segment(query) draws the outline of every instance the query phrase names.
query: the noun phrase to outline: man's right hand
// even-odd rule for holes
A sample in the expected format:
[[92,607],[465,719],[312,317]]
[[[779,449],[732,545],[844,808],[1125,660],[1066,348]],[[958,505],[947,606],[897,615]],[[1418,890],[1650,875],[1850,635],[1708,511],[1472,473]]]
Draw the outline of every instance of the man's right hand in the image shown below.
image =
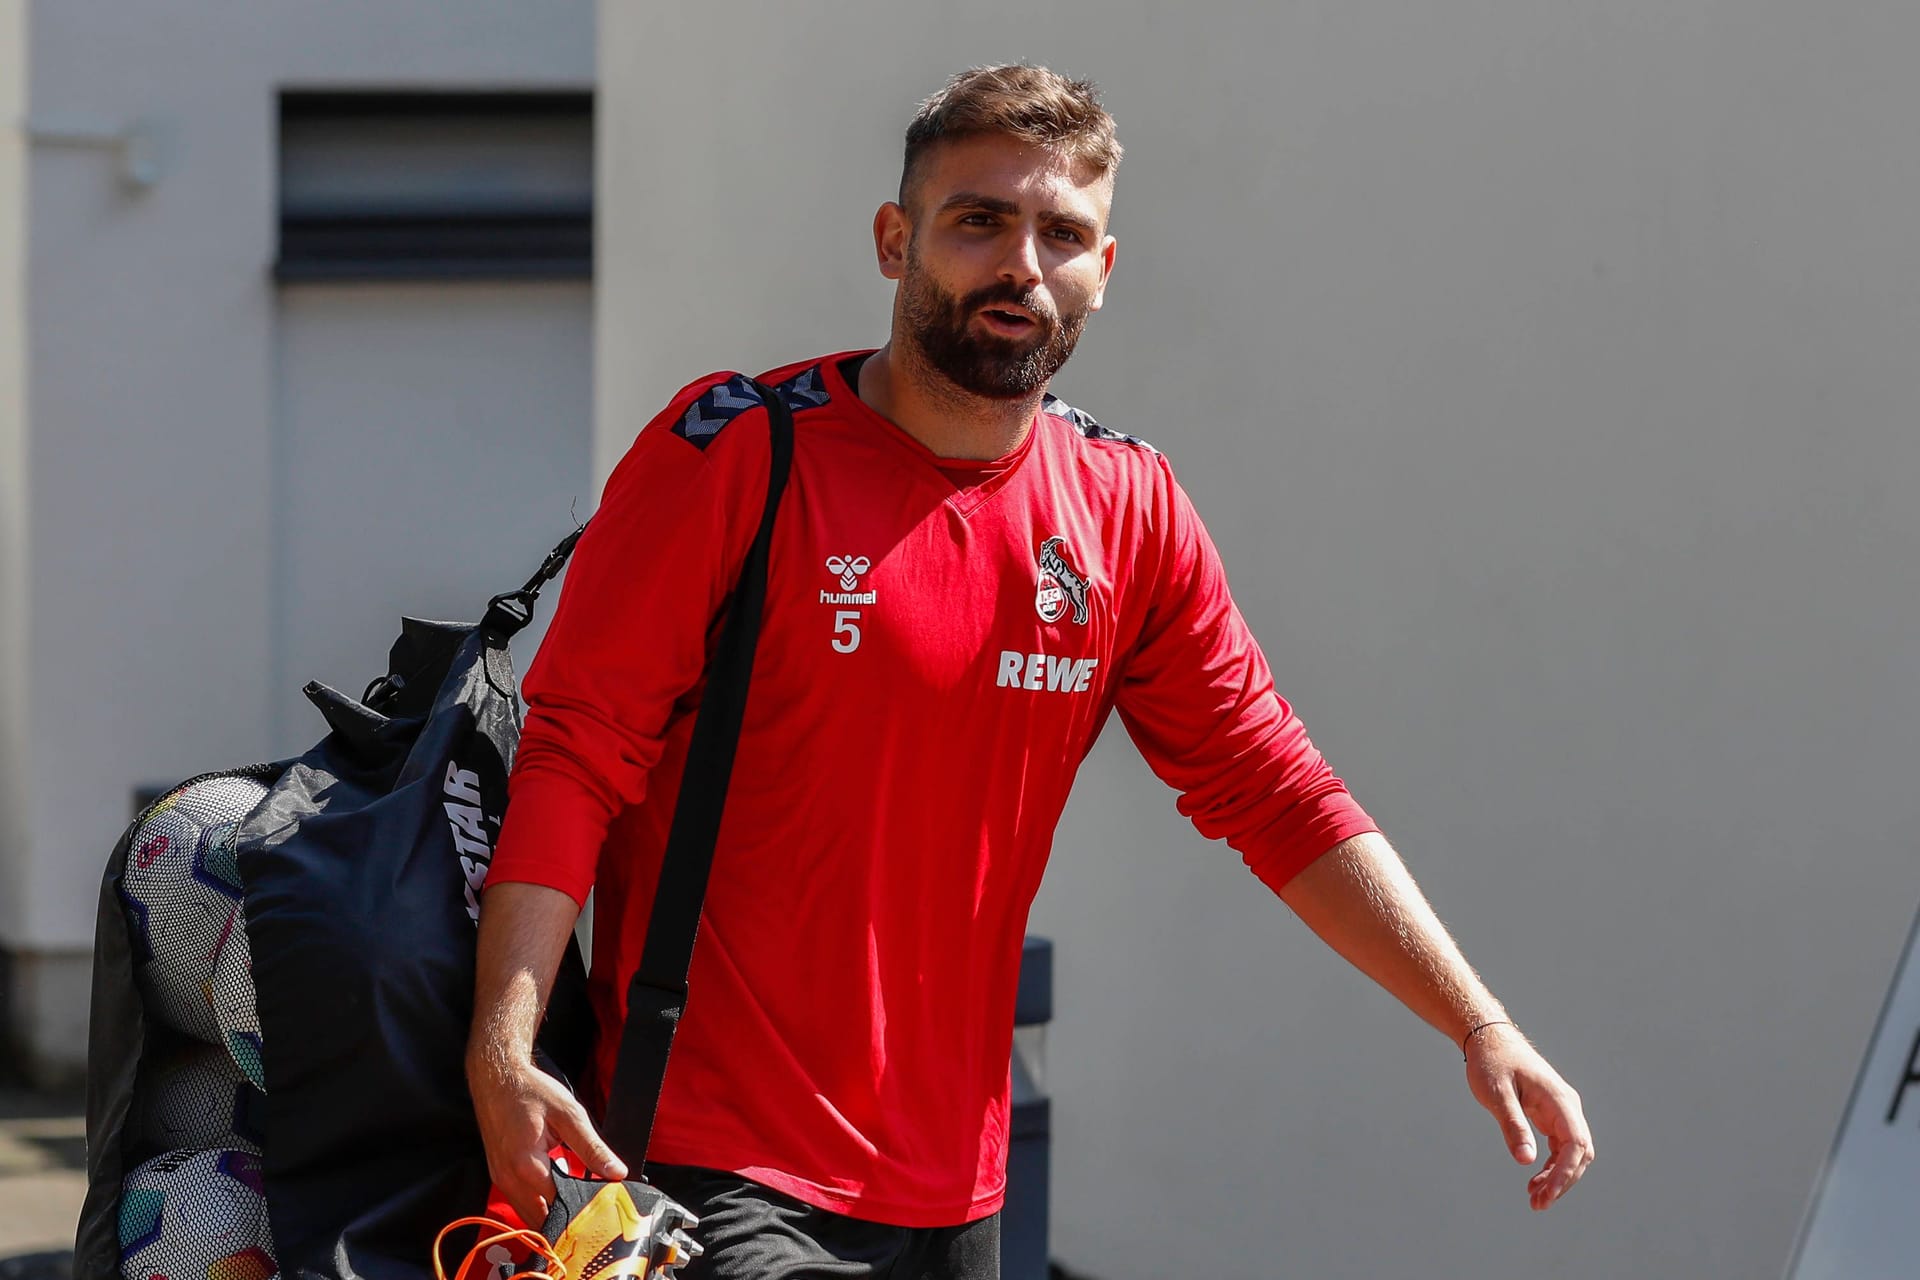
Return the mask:
[[468,1080],[493,1182],[527,1226],[540,1230],[555,1194],[548,1152],[556,1145],[564,1145],[581,1158],[593,1173],[612,1180],[625,1179],[627,1167],[596,1132],[584,1108],[560,1082],[526,1059],[513,1061],[468,1061]]
[[564,1143],[597,1175],[625,1179],[627,1168],[596,1133],[582,1106],[560,1082],[535,1067],[531,1050],[557,966],[576,921],[580,906],[564,892],[540,885],[510,882],[488,886],[483,896],[477,946],[474,1020],[466,1057],[468,1083],[493,1181],[529,1228],[540,1229],[554,1194],[548,1152]]

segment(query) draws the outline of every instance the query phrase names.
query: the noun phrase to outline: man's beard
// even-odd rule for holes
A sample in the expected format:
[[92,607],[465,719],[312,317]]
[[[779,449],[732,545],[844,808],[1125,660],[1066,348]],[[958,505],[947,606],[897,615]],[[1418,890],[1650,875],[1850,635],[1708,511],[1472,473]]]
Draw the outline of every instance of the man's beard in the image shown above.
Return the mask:
[[[957,298],[941,289],[923,268],[916,247],[910,244],[900,298],[907,338],[925,360],[961,390],[983,398],[1006,400],[1020,399],[1042,387],[1069,359],[1090,313],[1086,307],[1064,314],[1055,311],[1036,290],[1024,290],[1006,281]],[[1020,307],[1035,319],[1035,332],[1024,340],[972,331],[972,318],[983,308],[999,303]]]

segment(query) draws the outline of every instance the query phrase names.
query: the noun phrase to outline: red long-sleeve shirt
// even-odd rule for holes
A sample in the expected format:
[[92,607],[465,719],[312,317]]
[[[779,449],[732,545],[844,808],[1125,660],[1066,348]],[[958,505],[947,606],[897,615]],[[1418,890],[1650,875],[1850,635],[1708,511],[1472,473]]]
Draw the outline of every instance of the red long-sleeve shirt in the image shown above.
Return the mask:
[[[689,988],[649,1158],[731,1170],[826,1209],[901,1226],[951,1225],[993,1213],[1003,1200],[1012,1012],[1025,921],[1076,771],[1112,709],[1202,834],[1223,839],[1274,889],[1341,839],[1374,829],[1273,688],[1267,664],[1231,599],[1215,548],[1161,455],[1051,398],[1014,455],[981,465],[942,460],[859,401],[842,367],[852,352],[766,374],[795,413],[793,470],[775,528],[762,636]],[[617,469],[575,555],[546,641],[524,684],[530,707],[490,882],[539,882],[581,899],[598,883],[591,993],[604,1030],[594,1096],[603,1098],[715,626],[761,516],[770,464],[765,411],[744,379],[720,373],[690,385],[643,431]]]

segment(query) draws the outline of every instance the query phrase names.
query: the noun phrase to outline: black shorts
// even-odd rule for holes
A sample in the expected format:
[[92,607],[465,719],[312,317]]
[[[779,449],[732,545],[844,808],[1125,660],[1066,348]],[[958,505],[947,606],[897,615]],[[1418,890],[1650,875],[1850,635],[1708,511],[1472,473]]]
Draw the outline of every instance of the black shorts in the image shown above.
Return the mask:
[[999,1214],[957,1227],[913,1229],[867,1222],[820,1209],[731,1173],[684,1166],[648,1164],[647,1180],[700,1217],[700,1225],[691,1233],[705,1248],[704,1255],[680,1271],[683,1280],[1000,1280]]

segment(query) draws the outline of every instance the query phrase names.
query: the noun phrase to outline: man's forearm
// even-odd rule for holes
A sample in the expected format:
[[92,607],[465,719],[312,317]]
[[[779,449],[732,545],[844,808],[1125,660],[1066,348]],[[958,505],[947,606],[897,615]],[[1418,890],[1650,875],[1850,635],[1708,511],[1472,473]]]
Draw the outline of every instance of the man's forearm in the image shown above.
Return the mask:
[[1344,840],[1302,871],[1281,890],[1281,898],[1332,948],[1458,1045],[1475,1026],[1507,1015],[1473,970],[1386,839],[1375,832]]
[[477,948],[474,1018],[468,1048],[469,1071],[482,1064],[498,1066],[528,1058],[566,944],[580,910],[568,894],[544,886],[511,882],[488,888],[483,900]]
[[1528,1201],[1535,1210],[1546,1209],[1579,1180],[1593,1159],[1593,1141],[1579,1096],[1514,1026],[1496,1026],[1467,1045],[1462,1043],[1479,1024],[1505,1020],[1506,1014],[1468,964],[1385,837],[1368,833],[1336,845],[1281,889],[1281,896],[1328,944],[1464,1050],[1467,1080],[1474,1097],[1499,1123],[1505,1144],[1515,1160],[1530,1166],[1537,1158],[1534,1129],[1546,1137],[1550,1158],[1528,1181]]

